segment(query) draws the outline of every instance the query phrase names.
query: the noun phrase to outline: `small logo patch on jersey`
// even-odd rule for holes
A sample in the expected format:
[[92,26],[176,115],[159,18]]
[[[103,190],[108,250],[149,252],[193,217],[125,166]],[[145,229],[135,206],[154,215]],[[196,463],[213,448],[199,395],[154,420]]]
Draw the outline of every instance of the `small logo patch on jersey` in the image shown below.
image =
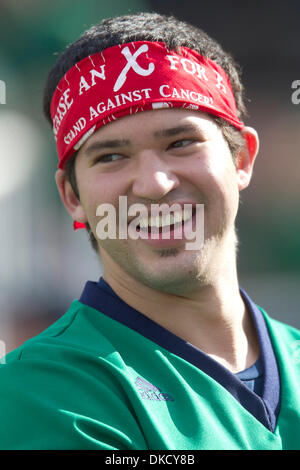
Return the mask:
[[141,377],[137,377],[135,381],[135,384],[140,395],[142,399],[148,400],[163,401],[174,401],[174,398],[170,395],[161,391],[161,389],[142,378]]

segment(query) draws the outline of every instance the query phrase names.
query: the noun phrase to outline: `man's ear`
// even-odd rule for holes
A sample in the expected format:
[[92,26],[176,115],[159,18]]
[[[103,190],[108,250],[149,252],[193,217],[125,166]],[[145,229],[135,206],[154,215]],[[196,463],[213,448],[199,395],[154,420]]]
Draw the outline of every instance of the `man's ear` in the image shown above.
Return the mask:
[[66,173],[63,169],[58,169],[55,175],[55,179],[59,194],[62,201],[66,209],[73,219],[75,221],[83,223],[87,222],[87,218],[83,207],[80,201],[75,194],[69,181],[66,177]]
[[240,191],[244,189],[249,185],[251,178],[253,170],[255,159],[258,153],[259,147],[259,139],[256,131],[251,127],[245,127],[241,130],[244,140],[244,146],[240,151],[237,156],[237,167],[236,165],[238,187]]

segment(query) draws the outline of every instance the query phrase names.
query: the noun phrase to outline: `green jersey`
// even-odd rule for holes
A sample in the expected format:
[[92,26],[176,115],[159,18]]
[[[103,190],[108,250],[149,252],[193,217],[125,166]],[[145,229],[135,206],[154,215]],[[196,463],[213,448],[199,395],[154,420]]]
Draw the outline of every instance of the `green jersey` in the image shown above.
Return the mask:
[[0,366],[0,449],[58,449],[141,450],[145,449],[196,450],[249,450],[300,449],[300,392],[300,360],[297,352],[300,344],[300,332],[271,318],[242,291],[245,304],[254,321],[259,339],[264,370],[262,392],[260,396],[247,387],[238,377],[197,348],[178,337],[127,305],[102,281],[98,283],[88,282],[80,299],[74,301],[68,311],[56,322],[41,334],[29,340],[6,356],[5,363]]

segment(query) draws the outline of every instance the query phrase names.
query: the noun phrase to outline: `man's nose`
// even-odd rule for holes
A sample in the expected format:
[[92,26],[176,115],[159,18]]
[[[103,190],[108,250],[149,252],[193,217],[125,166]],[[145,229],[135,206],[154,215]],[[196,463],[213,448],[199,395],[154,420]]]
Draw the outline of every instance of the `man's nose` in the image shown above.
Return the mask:
[[132,188],[133,195],[139,198],[142,198],[154,200],[158,200],[162,198],[172,190],[178,187],[179,181],[170,164],[163,160],[163,158],[154,151],[151,150],[145,151],[141,154],[134,172]]

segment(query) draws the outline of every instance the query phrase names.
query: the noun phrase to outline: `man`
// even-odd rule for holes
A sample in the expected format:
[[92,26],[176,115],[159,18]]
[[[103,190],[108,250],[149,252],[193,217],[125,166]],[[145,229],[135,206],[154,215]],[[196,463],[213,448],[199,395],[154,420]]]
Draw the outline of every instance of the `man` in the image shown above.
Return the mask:
[[[59,160],[56,181],[61,199],[77,228],[86,228],[103,265],[103,275],[98,282],[87,282],[82,294],[56,324],[8,355],[1,369],[1,422],[6,424],[0,434],[1,449],[132,449],[239,449],[300,449],[300,440],[296,431],[300,423],[299,367],[293,356],[293,347],[300,339],[299,331],[273,320],[240,289],[237,276],[235,220],[239,202],[239,192],[249,185],[259,144],[255,130],[244,125],[243,89],[234,60],[202,31],[173,18],[148,13],[106,20],[87,31],[61,55],[48,77],[44,98],[45,113],[54,130]],[[111,207],[116,209],[116,228],[105,214]],[[187,246],[203,231],[202,244]],[[157,212],[157,205],[164,204],[170,212],[162,215]],[[136,203],[144,210],[137,219],[132,209]],[[119,234],[125,217],[126,237]],[[104,220],[108,221],[108,237],[103,232]],[[124,197],[129,211],[124,215],[123,201]]]

